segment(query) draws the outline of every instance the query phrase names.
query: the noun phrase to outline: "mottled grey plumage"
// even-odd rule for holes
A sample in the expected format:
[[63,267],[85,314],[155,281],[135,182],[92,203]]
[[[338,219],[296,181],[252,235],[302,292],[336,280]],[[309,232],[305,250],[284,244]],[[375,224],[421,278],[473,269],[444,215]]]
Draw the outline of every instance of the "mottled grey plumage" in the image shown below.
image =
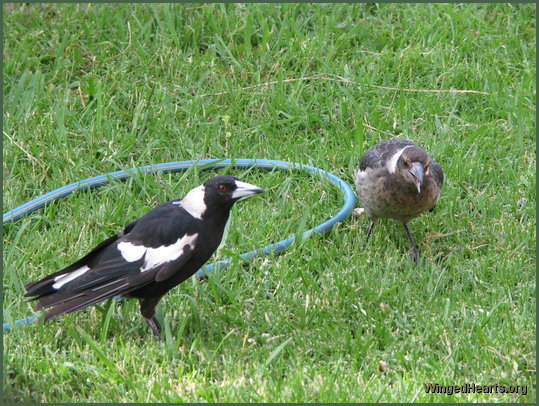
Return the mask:
[[418,254],[408,226],[409,221],[423,212],[432,209],[438,200],[443,181],[443,172],[439,164],[434,160],[420,147],[411,141],[399,139],[393,139],[380,142],[366,151],[360,162],[360,170],[356,172],[355,181],[360,201],[372,221],[367,234],[367,241],[377,218],[392,218],[403,223],[412,248],[412,257],[417,262]]

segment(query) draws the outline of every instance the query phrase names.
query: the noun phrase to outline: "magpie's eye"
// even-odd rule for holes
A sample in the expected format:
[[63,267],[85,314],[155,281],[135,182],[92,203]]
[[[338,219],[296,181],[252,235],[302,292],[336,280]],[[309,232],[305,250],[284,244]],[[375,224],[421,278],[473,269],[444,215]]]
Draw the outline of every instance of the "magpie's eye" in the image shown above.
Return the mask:
[[228,191],[228,187],[226,185],[222,184],[221,183],[218,187],[219,192],[222,193],[226,193]]

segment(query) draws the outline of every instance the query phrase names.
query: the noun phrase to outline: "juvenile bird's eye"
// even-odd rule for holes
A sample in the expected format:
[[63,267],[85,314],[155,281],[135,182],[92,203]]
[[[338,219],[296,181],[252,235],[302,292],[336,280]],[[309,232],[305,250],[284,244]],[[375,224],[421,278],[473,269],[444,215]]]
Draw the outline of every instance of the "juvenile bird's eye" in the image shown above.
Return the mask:
[[222,184],[218,186],[218,189],[220,193],[226,193],[228,191],[228,187],[226,185]]

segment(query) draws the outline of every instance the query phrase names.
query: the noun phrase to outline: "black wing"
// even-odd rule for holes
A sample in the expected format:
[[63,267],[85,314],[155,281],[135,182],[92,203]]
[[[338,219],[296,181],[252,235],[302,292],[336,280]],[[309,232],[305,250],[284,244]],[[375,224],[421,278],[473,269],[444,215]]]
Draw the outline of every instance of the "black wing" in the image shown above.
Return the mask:
[[[192,245],[178,246],[178,251],[170,261],[164,260],[155,266],[145,269],[147,254],[153,249],[170,245],[189,233],[194,220],[182,207],[170,202],[157,207],[119,233],[102,242],[83,258],[63,270],[38,281],[26,285],[27,292],[24,296],[35,296],[32,300],[38,300],[36,310],[54,307],[45,314],[45,321],[73,311],[78,310],[113,296],[130,292],[156,281],[162,281],[174,275],[192,256]],[[122,242],[142,254],[139,259],[128,261],[123,255],[119,247]]]
[[90,252],[80,259],[67,267],[40,280],[27,283],[24,287],[27,291],[24,296],[27,297],[41,295],[50,292],[49,286],[54,278],[70,273],[89,263],[94,258],[98,257],[103,250],[129,233],[138,221],[134,221],[119,232],[103,241],[93,248]]
[[399,150],[407,146],[417,146],[417,144],[407,140],[399,139],[383,140],[367,150],[362,157],[360,163],[360,170],[364,172],[367,168],[376,169],[384,167],[393,154]]
[[164,280],[174,275],[191,257],[192,251],[188,247],[178,259],[163,264],[159,266],[142,272],[141,269],[144,259],[129,264],[119,261],[114,264],[106,264],[90,271],[87,278],[76,280],[76,284],[70,286],[66,285],[66,290],[61,289],[54,293],[36,298],[38,302],[36,310],[53,307],[45,313],[44,321],[47,321],[60,316],[86,307],[117,295],[123,295],[132,291],[148,285],[156,281]]

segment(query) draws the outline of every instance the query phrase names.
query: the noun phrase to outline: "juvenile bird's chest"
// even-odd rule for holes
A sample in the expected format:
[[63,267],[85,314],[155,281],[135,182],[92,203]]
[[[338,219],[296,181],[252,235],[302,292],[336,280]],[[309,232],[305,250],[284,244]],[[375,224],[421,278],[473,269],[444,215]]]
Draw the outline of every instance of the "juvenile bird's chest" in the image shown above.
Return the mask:
[[401,180],[394,175],[381,172],[372,171],[368,176],[358,176],[356,184],[358,188],[359,197],[364,208],[372,219],[383,218],[392,218],[404,222],[406,222],[417,216],[424,211],[431,209],[436,203],[438,196],[438,192],[433,181],[427,179],[422,186],[421,193],[417,193],[415,186]]

